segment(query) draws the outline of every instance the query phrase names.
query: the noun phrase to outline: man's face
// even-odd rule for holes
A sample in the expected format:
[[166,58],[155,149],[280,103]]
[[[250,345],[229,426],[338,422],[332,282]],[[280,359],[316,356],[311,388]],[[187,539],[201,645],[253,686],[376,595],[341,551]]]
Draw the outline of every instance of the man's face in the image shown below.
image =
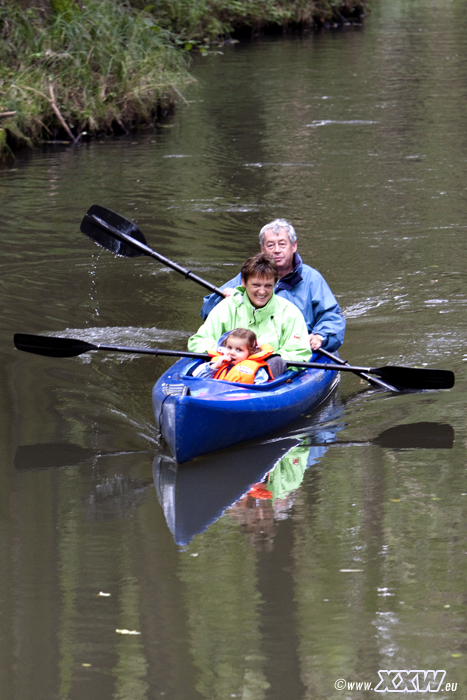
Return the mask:
[[267,304],[273,294],[275,283],[274,277],[267,277],[251,276],[246,282],[242,279],[242,284],[245,288],[250,301],[253,306],[257,308],[262,308]]
[[271,229],[266,230],[264,237],[264,242],[262,248],[262,252],[272,257],[278,266],[279,272],[279,276],[282,277],[292,271],[293,267],[293,256],[297,249],[297,243],[293,244],[290,243],[289,237],[286,229],[281,228],[277,234]]

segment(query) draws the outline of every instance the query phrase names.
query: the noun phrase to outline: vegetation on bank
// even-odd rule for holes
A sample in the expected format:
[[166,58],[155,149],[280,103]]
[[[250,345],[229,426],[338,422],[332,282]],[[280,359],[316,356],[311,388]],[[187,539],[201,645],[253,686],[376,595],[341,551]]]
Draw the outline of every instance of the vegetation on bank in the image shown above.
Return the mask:
[[278,31],[289,28],[306,28],[322,26],[326,24],[343,24],[350,21],[360,21],[368,0],[131,0],[132,5],[141,9],[145,8],[152,12],[160,25],[189,41],[193,40],[210,41],[222,38],[229,35],[252,34],[267,30]]
[[39,8],[22,9],[15,3],[0,0],[0,105],[1,123],[8,144],[12,147],[36,143],[42,139],[74,139],[84,132],[93,133],[122,129],[153,120],[161,106],[172,104],[178,91],[189,79],[183,55],[173,44],[168,33],[159,27],[150,13],[133,10],[126,5],[109,0],[90,0],[86,6],[78,7],[48,14]]
[[43,140],[76,140],[87,134],[124,132],[140,125],[154,123],[161,113],[172,108],[191,78],[187,69],[188,52],[194,48],[205,53],[211,44],[239,32],[257,33],[271,28],[306,27],[357,20],[361,17],[367,0],[0,0],[0,158],[22,146],[35,144]]

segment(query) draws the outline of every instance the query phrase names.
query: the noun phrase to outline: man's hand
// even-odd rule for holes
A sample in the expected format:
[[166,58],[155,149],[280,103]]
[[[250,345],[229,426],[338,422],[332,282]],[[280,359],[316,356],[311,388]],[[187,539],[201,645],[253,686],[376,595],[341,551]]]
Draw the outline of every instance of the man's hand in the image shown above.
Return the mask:
[[235,291],[235,288],[226,288],[223,290],[224,298],[226,298],[230,296],[232,296]]
[[323,338],[321,336],[314,334],[310,334],[309,337],[310,346],[313,351],[318,350],[321,346],[323,342]]

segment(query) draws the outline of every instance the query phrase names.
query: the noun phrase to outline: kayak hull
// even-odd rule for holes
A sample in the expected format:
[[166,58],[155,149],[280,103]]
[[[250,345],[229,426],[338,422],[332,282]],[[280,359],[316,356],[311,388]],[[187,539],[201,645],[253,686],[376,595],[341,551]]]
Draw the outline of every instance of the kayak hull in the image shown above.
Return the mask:
[[260,437],[285,426],[321,403],[332,390],[338,381],[337,372],[322,369],[309,369],[298,372],[292,370],[272,381],[262,385],[248,385],[218,380],[200,378],[191,376],[191,372],[201,361],[183,357],[161,376],[153,388],[153,409],[161,434],[178,463],[182,463],[203,455],[249,440]]

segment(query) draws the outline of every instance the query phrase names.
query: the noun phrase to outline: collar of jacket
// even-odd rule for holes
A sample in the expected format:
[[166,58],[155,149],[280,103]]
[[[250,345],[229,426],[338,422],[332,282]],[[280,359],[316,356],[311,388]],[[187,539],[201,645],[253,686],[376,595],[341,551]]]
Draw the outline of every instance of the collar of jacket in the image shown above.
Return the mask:
[[276,293],[282,289],[290,291],[298,284],[303,280],[301,273],[303,265],[302,260],[299,254],[295,251],[293,261],[293,267],[292,271],[279,280],[276,286],[275,291]]
[[267,304],[263,307],[257,308],[252,305],[244,287],[238,286],[235,293],[231,297],[236,305],[237,306],[244,304],[254,318],[260,321],[270,316],[274,316],[277,306],[276,296],[274,292]]

